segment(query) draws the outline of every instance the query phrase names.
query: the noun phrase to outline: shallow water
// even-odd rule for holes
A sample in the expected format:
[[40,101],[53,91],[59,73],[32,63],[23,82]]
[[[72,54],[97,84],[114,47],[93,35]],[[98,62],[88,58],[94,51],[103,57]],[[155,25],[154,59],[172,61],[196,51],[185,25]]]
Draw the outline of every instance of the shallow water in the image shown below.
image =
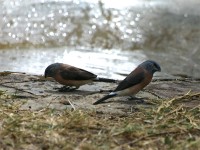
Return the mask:
[[30,1],[22,0],[4,0],[0,6],[2,11],[0,13],[0,71],[17,71],[38,74],[43,74],[45,68],[50,64],[56,62],[63,62],[83,68],[103,76],[121,79],[143,61],[147,59],[153,59],[162,65],[162,73],[175,74],[181,74],[195,77],[199,77],[200,67],[200,41],[199,43],[200,35],[200,11],[198,7],[200,2],[194,0],[189,3],[183,0],[179,0],[163,2],[158,0],[150,1],[129,1],[119,4],[115,2],[112,6],[112,1],[102,3],[88,0],[84,1],[44,0],[38,1],[34,0]]

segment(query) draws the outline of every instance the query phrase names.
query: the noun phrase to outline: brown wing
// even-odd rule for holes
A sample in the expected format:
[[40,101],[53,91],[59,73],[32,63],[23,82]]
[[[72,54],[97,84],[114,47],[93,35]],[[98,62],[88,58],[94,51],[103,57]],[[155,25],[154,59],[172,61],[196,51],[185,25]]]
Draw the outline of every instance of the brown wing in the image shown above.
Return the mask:
[[120,91],[133,86],[141,82],[145,79],[145,73],[143,69],[138,67],[139,68],[137,68],[128,75],[124,80],[120,82],[118,86],[114,91]]
[[78,68],[71,66],[69,67],[68,67],[64,69],[63,68],[60,72],[60,76],[61,75],[63,79],[70,80],[88,80],[93,79],[97,77],[98,76],[88,71]]

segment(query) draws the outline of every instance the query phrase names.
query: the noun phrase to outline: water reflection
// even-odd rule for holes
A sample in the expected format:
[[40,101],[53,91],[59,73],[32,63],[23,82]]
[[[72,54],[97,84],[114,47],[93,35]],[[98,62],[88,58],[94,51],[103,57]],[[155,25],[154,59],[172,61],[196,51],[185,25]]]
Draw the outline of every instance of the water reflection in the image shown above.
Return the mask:
[[128,73],[138,64],[145,59],[156,59],[163,67],[165,72],[172,74],[186,74],[198,77],[200,70],[200,52],[199,47],[200,31],[199,27],[200,23],[200,18],[198,6],[198,1],[193,0],[189,3],[184,0],[165,1],[159,0],[129,0],[113,2],[113,0],[109,1],[105,1],[77,0],[73,1],[67,0],[41,0],[37,1],[15,0],[5,0],[0,2],[0,29],[0,71],[8,70],[13,71],[21,71],[41,74],[46,66],[54,62],[63,62],[88,69],[97,73],[101,73],[105,76],[122,77],[118,74]]
[[24,72],[36,74],[43,74],[45,69],[49,64],[57,62],[61,62],[76,66],[93,72],[100,75],[104,77],[110,77],[118,79],[122,79],[124,78],[123,74],[129,74],[136,66],[140,62],[146,59],[146,56],[140,51],[135,51],[135,53],[126,52],[122,53],[120,50],[116,50],[113,52],[109,50],[101,51],[97,50],[95,51],[88,49],[69,49],[65,47],[60,48],[42,49],[27,49],[19,50],[13,49],[0,51],[1,59],[1,70],[10,70],[20,72]]

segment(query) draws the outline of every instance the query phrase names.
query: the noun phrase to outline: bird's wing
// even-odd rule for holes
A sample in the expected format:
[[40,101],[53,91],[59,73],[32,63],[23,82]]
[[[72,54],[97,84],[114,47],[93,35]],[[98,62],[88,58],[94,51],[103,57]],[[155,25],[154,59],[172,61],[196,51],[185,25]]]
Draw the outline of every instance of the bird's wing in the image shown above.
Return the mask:
[[120,91],[133,86],[141,82],[145,79],[145,73],[143,69],[141,68],[137,68],[127,76],[124,80],[120,82],[116,89],[113,91]]
[[70,80],[88,80],[93,79],[97,77],[98,76],[90,72],[79,68],[73,67],[69,67],[64,69],[63,68],[60,72],[60,76],[61,75],[63,79]]

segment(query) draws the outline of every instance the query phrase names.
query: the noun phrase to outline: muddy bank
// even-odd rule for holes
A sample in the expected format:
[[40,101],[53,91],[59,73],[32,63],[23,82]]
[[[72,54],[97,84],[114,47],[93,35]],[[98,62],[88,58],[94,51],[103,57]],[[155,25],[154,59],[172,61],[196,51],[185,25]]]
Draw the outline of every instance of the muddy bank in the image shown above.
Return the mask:
[[[102,90],[109,90],[114,89],[117,85],[113,83],[94,83],[89,85],[85,85],[81,87],[77,90],[72,92],[60,92],[56,89],[63,86],[57,83],[52,80],[46,80],[41,76],[32,75],[23,73],[12,73],[2,72],[0,75],[0,93],[6,93],[7,97],[0,95],[0,100],[6,104],[11,104],[16,101],[24,103],[20,106],[22,110],[40,110],[44,108],[50,108],[59,110],[68,109],[79,109],[86,110],[88,109],[96,111],[100,113],[108,113],[125,114],[133,112],[139,107],[148,107],[153,106],[152,100],[162,100],[180,96],[184,95],[189,92],[192,93],[200,93],[200,79],[191,79],[172,76],[167,76],[166,78],[160,77],[154,78],[153,82],[149,85],[142,91],[135,96],[144,100],[144,104],[137,100],[128,100],[128,97],[118,97],[110,99],[105,103],[95,106],[91,104],[106,94],[106,92],[99,92]],[[193,98],[182,103],[189,107],[193,107],[200,104],[199,96],[193,96]]]

